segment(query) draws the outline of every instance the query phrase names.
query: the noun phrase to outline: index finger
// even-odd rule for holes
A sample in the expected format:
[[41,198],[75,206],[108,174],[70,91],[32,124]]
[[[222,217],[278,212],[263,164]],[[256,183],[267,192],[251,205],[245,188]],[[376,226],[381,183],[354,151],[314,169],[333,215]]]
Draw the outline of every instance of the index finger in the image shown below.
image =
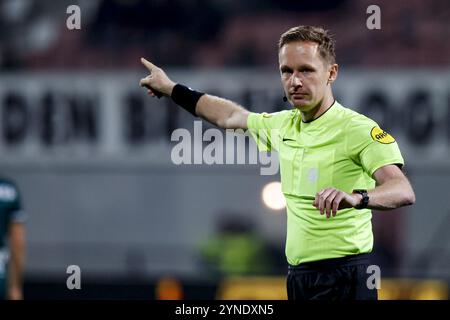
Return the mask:
[[151,73],[152,69],[156,68],[156,66],[147,60],[145,58],[141,57],[141,62]]

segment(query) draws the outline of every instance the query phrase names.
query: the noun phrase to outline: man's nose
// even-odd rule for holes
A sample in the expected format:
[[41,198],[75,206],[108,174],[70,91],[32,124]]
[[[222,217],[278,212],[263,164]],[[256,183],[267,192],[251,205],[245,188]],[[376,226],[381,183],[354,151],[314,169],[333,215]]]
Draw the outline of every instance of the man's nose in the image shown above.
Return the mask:
[[302,87],[303,85],[302,80],[299,74],[297,73],[295,73],[292,75],[291,84],[294,87]]

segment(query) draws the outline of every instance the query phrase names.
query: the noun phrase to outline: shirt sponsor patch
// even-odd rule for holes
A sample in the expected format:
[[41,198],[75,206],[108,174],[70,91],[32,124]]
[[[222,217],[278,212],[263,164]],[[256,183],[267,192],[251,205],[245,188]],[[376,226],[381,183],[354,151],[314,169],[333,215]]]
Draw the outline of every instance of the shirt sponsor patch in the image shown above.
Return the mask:
[[395,142],[395,140],[390,134],[378,127],[373,127],[371,131],[371,136],[373,139],[374,140],[384,144],[389,144]]

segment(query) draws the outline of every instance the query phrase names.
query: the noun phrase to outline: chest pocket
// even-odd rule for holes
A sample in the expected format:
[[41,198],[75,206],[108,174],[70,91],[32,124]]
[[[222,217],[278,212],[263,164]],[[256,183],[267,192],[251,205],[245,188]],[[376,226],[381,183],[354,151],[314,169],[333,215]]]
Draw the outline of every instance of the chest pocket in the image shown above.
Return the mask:
[[318,150],[313,148],[305,150],[302,161],[301,168],[301,178],[299,188],[301,195],[315,196],[315,194],[325,188],[333,187],[334,166],[335,158],[335,151],[331,149],[327,150]]
[[334,150],[330,149],[310,148],[301,144],[296,140],[284,137],[280,143],[279,153],[280,163],[280,172],[282,184],[282,193],[307,197],[314,197],[317,192],[325,188],[333,186],[333,174],[335,155]]

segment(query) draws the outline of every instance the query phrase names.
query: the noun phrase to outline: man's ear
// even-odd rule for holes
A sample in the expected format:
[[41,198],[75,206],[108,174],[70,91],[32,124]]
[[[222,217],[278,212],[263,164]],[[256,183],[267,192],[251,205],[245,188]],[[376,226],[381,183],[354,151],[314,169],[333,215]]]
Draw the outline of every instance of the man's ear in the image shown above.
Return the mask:
[[330,66],[329,72],[329,76],[327,82],[327,84],[331,84],[332,83],[336,80],[338,73],[338,64],[335,63]]

